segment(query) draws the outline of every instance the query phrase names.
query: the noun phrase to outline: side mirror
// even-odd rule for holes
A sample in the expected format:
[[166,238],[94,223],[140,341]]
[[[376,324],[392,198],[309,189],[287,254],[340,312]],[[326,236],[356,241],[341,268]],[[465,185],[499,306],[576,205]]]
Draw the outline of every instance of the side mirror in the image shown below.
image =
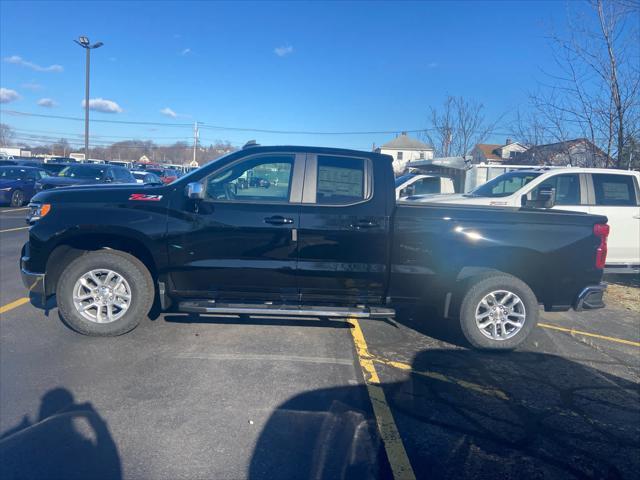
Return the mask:
[[205,198],[205,194],[202,183],[197,182],[194,182],[187,184],[185,193],[188,198],[194,200],[201,200]]
[[524,206],[530,208],[544,208],[548,209],[552,208],[555,204],[555,197],[556,189],[548,185],[542,184],[537,190],[537,199],[526,199]]

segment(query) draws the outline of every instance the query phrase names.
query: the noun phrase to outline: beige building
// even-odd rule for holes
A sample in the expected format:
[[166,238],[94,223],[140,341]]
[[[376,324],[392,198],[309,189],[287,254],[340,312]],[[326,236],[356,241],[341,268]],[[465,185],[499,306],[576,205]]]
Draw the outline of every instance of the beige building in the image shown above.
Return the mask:
[[509,139],[508,138],[504,145],[496,144],[477,144],[471,152],[472,160],[473,163],[509,163],[514,160],[515,160],[518,155],[526,151],[527,147],[518,142],[514,142]]
[[408,167],[410,162],[421,160],[428,160],[434,158],[434,151],[433,147],[407,135],[407,132],[403,132],[392,140],[375,149],[376,152],[389,155],[393,157],[393,168],[396,175],[402,174]]

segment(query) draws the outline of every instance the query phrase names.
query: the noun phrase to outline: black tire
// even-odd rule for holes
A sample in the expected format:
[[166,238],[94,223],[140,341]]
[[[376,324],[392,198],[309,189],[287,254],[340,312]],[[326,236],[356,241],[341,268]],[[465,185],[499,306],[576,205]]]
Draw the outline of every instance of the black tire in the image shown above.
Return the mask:
[[[148,314],[154,301],[155,289],[153,280],[148,270],[140,260],[124,252],[113,250],[100,250],[88,252],[72,261],[61,273],[56,289],[56,296],[59,313],[63,321],[71,328],[79,333],[92,336],[116,336],[124,334],[134,329]],[[130,288],[131,298],[129,306],[125,313],[119,318],[109,323],[97,323],[87,319],[76,309],[73,299],[73,290],[76,283],[84,274],[97,269],[106,269],[115,271],[126,280]]]
[[16,189],[12,194],[10,202],[10,206],[13,207],[21,207],[24,203],[24,192],[18,189]]
[[[539,306],[535,295],[529,286],[519,279],[509,274],[496,273],[475,278],[470,281],[461,303],[459,319],[462,332],[469,343],[476,348],[486,350],[512,350],[523,343],[537,324],[539,315]],[[476,311],[480,303],[486,296],[495,291],[507,291],[518,296],[524,308],[525,317],[521,328],[509,338],[501,339],[494,339],[484,334],[476,322]],[[510,323],[506,328],[515,328]],[[502,327],[497,327],[502,331]],[[484,313],[484,309],[480,311]]]

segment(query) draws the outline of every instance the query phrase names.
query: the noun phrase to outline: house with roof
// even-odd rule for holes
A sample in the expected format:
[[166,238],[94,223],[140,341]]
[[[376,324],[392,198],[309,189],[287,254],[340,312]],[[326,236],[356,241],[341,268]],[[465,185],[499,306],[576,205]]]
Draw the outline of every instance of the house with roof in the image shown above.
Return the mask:
[[593,167],[605,167],[612,163],[612,159],[606,155],[606,153],[586,138],[579,138],[566,141],[532,147],[518,156],[516,163],[521,164],[539,165],[562,166]]
[[508,138],[504,144],[476,144],[471,152],[472,162],[476,164],[481,163],[513,163],[523,152],[527,151],[527,147],[518,142],[515,142]]
[[432,159],[434,156],[434,147],[407,135],[407,132],[403,132],[392,140],[384,144],[380,147],[373,149],[378,153],[386,154],[393,157],[393,167],[395,175],[399,175],[405,172],[411,162],[415,161]]

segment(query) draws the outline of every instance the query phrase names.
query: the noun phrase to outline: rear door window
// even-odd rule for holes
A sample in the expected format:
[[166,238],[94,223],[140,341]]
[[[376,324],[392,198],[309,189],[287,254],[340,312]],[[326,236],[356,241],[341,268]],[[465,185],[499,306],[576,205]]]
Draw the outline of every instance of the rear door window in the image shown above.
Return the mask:
[[633,176],[629,175],[605,174],[592,174],[595,196],[596,205],[607,206],[634,206],[638,204],[635,186]]
[[439,177],[433,177],[429,178],[424,178],[420,180],[415,183],[415,194],[429,194],[440,193],[440,182],[441,182]]
[[531,198],[532,200],[536,200],[540,189],[555,188],[555,205],[581,205],[581,198],[580,179],[578,174],[564,174],[553,176],[545,180],[532,191]]
[[327,156],[319,155],[317,161],[317,180],[316,203],[324,205],[345,205],[355,203],[364,200],[366,195],[365,184],[365,160],[360,158],[356,158],[333,156]]

